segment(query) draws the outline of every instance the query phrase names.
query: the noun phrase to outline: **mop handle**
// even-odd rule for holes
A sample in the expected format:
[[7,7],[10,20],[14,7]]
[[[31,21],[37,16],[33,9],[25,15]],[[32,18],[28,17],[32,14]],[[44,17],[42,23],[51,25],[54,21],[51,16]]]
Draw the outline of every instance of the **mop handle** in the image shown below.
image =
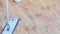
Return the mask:
[[8,5],[9,7],[8,2],[8,0],[6,0],[6,13],[7,23],[9,20],[9,10]]

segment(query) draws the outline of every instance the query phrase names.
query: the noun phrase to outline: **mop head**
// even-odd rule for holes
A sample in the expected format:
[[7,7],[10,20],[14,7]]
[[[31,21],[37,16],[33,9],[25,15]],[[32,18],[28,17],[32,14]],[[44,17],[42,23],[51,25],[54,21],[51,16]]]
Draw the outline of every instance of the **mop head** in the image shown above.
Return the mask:
[[9,19],[9,20],[7,24],[6,24],[2,32],[2,34],[13,34],[16,28],[16,26],[17,26],[20,19],[18,18],[13,18]]

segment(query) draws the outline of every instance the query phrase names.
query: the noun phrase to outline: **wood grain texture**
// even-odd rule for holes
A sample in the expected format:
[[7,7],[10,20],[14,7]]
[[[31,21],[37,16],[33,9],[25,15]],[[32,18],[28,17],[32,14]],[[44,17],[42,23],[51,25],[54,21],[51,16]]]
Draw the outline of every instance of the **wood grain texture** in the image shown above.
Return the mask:
[[[15,34],[60,34],[60,0],[22,0],[22,2],[16,3],[12,0],[9,0],[9,10],[10,18],[20,18],[21,19],[14,33]],[[5,0],[0,0],[0,23],[1,27],[0,25],[1,29],[0,30],[2,30],[3,29],[5,24],[6,24],[6,11],[5,7],[6,9],[5,4]]]

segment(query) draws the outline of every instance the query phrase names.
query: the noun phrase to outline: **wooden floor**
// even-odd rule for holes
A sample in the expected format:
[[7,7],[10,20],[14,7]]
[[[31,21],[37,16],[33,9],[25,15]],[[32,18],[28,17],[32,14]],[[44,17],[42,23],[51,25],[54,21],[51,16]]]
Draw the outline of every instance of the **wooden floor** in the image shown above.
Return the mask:
[[[22,0],[21,2],[17,3],[16,4],[13,0],[9,0],[9,8],[10,18],[20,18],[21,19],[14,33],[15,34],[60,34],[60,0]],[[6,13],[5,0],[0,0],[0,33],[6,24]]]

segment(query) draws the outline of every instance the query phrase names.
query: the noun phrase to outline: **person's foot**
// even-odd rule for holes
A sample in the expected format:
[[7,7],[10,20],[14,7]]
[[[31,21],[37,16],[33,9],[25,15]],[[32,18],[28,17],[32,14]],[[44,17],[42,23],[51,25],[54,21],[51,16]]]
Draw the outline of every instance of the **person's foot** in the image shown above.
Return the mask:
[[21,0],[14,0],[16,3],[23,1]]

